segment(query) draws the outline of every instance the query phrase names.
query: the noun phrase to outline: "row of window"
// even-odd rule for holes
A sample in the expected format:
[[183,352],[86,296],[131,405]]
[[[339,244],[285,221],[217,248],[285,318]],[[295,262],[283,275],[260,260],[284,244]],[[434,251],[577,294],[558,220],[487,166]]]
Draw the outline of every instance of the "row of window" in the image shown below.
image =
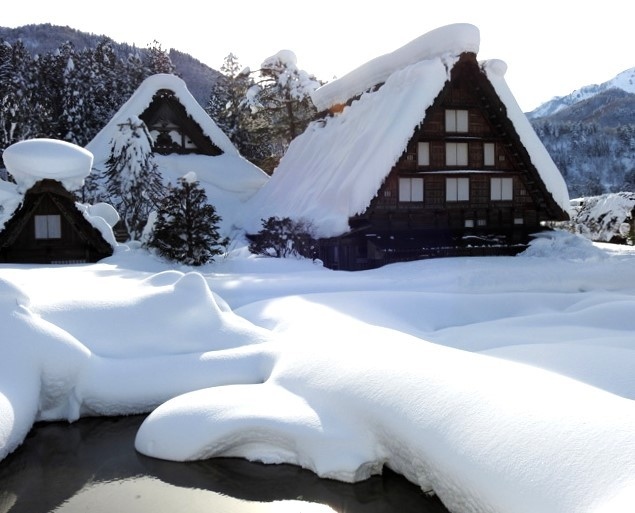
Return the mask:
[[[424,202],[424,179],[421,177],[399,177],[399,202]],[[457,178],[446,178],[445,183],[446,201],[450,202],[469,201],[470,197],[470,183],[468,177],[459,177]],[[492,177],[490,180],[490,199],[493,201],[508,201],[513,199],[513,178],[509,177]]]
[[[446,166],[468,166],[468,142],[445,142]],[[419,142],[417,149],[417,162],[419,166],[430,166],[430,142]],[[495,166],[495,143],[486,143],[483,143],[483,166]]]

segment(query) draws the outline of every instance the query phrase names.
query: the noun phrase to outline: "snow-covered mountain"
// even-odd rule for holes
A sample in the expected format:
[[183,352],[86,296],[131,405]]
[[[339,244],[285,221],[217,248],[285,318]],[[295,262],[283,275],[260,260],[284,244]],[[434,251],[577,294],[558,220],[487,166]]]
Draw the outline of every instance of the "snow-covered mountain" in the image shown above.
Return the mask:
[[549,117],[561,112],[583,102],[588,101],[611,92],[620,98],[631,96],[632,105],[635,107],[635,67],[622,72],[612,79],[600,84],[588,85],[574,91],[566,96],[557,96],[526,114],[531,119],[535,119]]
[[554,98],[527,114],[538,135],[563,175],[572,198],[621,192],[635,192],[635,67],[599,85],[587,85],[566,96]]

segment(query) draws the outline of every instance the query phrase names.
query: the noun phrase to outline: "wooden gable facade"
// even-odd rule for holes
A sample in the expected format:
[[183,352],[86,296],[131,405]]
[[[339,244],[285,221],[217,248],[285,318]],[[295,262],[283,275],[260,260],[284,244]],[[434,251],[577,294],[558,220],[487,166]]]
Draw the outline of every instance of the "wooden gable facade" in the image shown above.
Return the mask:
[[415,130],[401,157],[393,167],[365,212],[349,219],[350,232],[338,237],[321,240],[320,256],[326,267],[351,270],[377,267],[387,263],[441,256],[512,254],[525,249],[531,234],[543,229],[541,222],[569,219],[567,215],[549,193],[511,121],[507,116],[505,107],[478,62],[474,53],[462,53],[452,70],[450,78],[427,111],[424,119]]
[[150,104],[139,117],[143,120],[154,139],[153,150],[160,154],[187,154],[191,153],[212,156],[222,155],[223,151],[204,133],[201,127],[191,116],[172,90],[168,89],[160,89],[154,94]]
[[95,262],[113,254],[113,248],[103,237],[100,232],[88,222],[77,208],[73,197],[58,180],[44,179],[39,181],[25,193],[22,204],[8,221],[0,234],[0,262],[54,264]]

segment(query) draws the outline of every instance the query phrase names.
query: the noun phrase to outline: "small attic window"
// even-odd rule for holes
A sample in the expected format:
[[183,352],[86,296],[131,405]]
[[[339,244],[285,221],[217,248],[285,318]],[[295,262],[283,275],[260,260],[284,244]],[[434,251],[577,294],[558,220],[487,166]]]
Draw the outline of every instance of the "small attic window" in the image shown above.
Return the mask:
[[445,114],[445,124],[446,132],[453,133],[468,133],[468,110],[460,109],[446,109]]
[[34,215],[35,231],[35,239],[61,239],[61,215]]

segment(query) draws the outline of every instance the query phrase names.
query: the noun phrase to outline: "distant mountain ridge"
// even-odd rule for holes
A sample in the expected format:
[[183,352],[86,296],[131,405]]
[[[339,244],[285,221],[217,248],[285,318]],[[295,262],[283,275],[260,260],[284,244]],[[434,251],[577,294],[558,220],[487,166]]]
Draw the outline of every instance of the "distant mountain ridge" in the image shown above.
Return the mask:
[[[129,54],[137,52],[142,55],[147,52],[147,48],[141,48],[125,43],[116,42],[106,35],[99,35],[83,32],[67,26],[59,26],[46,23],[27,25],[15,28],[0,27],[0,39],[13,44],[18,40],[22,41],[25,47],[32,55],[43,54],[54,51],[67,41],[71,42],[77,50],[96,47],[98,42],[105,38],[111,42],[117,56],[125,59]],[[191,93],[203,107],[207,104],[212,87],[221,75],[221,73],[199,61],[190,55],[171,48],[168,53],[177,73],[186,83]]]
[[[576,118],[575,115],[567,114],[563,112],[571,109],[575,109],[582,113],[582,116],[589,116],[592,110],[596,115],[606,108],[610,110],[620,110],[609,106],[614,103],[620,103],[622,108],[631,109],[631,116],[635,111],[635,67],[619,73],[616,77],[600,84],[588,85],[574,91],[568,95],[556,97],[546,102],[527,114],[530,120],[545,118],[555,119],[558,114],[561,119]],[[591,102],[595,107],[595,111],[591,108],[580,108],[580,103]],[[611,123],[609,115],[604,121]],[[621,123],[616,120],[614,126]],[[635,121],[631,118],[631,123]]]
[[527,114],[539,137],[563,175],[572,198],[586,197],[619,192],[635,192],[635,68],[632,68],[601,84],[585,86],[566,96],[554,98]]

